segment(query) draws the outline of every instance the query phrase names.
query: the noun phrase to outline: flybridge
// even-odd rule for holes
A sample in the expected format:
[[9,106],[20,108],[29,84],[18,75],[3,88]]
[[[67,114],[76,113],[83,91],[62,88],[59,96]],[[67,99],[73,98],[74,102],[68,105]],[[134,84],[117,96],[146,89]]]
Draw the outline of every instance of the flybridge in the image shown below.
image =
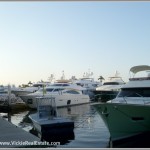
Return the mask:
[[139,81],[146,80],[150,80],[150,77],[140,77],[138,78],[129,78],[130,81]]

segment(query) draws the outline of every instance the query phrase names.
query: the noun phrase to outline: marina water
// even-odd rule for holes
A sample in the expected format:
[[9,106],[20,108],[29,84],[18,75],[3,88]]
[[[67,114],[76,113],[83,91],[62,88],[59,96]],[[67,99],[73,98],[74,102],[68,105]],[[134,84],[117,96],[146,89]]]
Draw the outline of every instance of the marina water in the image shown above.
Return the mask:
[[[66,117],[71,119],[74,121],[75,125],[73,132],[74,132],[74,137],[72,137],[64,142],[60,142],[62,143],[56,147],[63,148],[105,148],[109,146],[109,132],[101,118],[94,108],[94,107],[89,104],[82,104],[84,105],[80,105],[69,107],[59,108],[57,109],[58,113],[58,116]],[[36,135],[36,136],[40,137],[36,132],[32,132],[33,130],[33,126],[31,121],[28,117],[29,114],[37,112],[34,110],[26,110],[28,111],[19,112],[3,113],[1,111],[0,115],[7,120],[26,131]]]
[[[80,105],[69,107],[59,108],[57,109],[58,113],[58,116],[60,116],[72,119],[74,121],[75,125],[73,132],[73,135],[70,135],[68,139],[63,138],[55,142],[59,142],[61,143],[56,146],[55,144],[55,147],[62,148],[110,148],[110,134],[101,117],[97,112],[94,107],[90,104],[82,104],[84,105]],[[32,134],[33,134],[41,138],[40,136],[33,127],[31,120],[28,118],[29,114],[35,113],[37,111],[35,110],[27,110],[25,111],[21,111],[17,112],[13,111],[14,112],[8,113],[0,112],[0,116],[1,116],[13,124]],[[125,142],[121,145],[117,145],[116,147],[123,148],[133,148],[150,147],[150,144],[146,145],[142,143],[142,141],[138,139],[134,139],[133,141],[130,140],[129,144]],[[150,136],[149,137],[145,137],[145,138],[149,138]]]

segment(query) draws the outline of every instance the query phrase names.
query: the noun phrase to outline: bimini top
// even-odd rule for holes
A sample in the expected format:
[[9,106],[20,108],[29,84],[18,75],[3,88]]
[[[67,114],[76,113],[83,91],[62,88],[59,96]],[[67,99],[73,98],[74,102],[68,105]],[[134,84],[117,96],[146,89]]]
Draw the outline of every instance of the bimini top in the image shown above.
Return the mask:
[[150,70],[150,66],[146,65],[138,65],[140,66],[135,66],[130,69],[131,72],[135,74],[138,72],[143,71]]

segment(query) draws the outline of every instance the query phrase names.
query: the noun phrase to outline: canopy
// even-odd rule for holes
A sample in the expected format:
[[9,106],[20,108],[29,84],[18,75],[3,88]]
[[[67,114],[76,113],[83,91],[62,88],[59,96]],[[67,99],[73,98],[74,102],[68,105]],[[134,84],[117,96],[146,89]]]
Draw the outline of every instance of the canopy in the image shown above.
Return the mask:
[[135,66],[130,69],[131,72],[135,74],[138,72],[143,71],[150,70],[150,66],[146,65],[138,65],[140,66]]

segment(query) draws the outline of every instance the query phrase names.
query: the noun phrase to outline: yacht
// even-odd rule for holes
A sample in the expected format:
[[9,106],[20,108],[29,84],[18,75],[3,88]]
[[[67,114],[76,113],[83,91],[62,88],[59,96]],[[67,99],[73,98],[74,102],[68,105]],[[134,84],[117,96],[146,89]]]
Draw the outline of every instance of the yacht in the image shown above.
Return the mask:
[[105,82],[104,82],[102,86],[97,87],[95,91],[94,90],[95,98],[98,101],[105,102],[111,99],[114,99],[117,95],[120,90],[120,89],[125,83],[122,78],[123,77],[118,76],[118,72],[116,71],[115,75],[108,78],[109,79]]
[[91,99],[95,96],[94,95],[93,90],[94,92],[97,87],[102,85],[102,83],[94,80],[95,79],[91,77],[93,74],[93,72],[89,72],[91,71],[84,73],[83,77],[79,79],[77,79],[73,81],[74,83],[87,89],[87,93],[88,93]]
[[38,90],[42,87],[45,86],[50,85],[50,83],[48,82],[39,82],[35,83],[30,86],[24,87],[14,88],[10,91],[18,97],[23,96],[21,95],[25,95],[36,92]]
[[[150,76],[149,72],[150,70],[150,66],[145,65],[141,65],[139,66],[135,66],[130,69],[130,73],[131,72],[133,76],[129,78],[129,80],[125,85],[121,87],[121,91],[120,91],[115,99],[107,101],[106,103],[98,103],[94,105],[96,109],[101,116],[105,123],[110,133],[110,139],[112,144],[117,141],[125,140],[126,139],[141,135],[150,132],[150,116],[149,118],[150,110]],[[144,73],[143,72],[149,73],[148,74],[148,75],[143,77]],[[140,74],[140,76],[137,75]]]
[[82,87],[77,85],[70,82],[70,80],[66,80],[62,79],[64,80],[57,80],[57,82],[53,83],[50,85],[46,87],[41,88],[36,92],[30,94],[24,95],[21,96],[21,98],[25,103],[26,101],[27,105],[31,108],[35,108],[36,110],[37,106],[36,97],[43,96],[43,95],[47,97],[54,97],[56,102],[56,106],[59,107],[65,106],[76,105],[85,103],[89,103],[90,101],[89,95],[87,94],[86,89]]

